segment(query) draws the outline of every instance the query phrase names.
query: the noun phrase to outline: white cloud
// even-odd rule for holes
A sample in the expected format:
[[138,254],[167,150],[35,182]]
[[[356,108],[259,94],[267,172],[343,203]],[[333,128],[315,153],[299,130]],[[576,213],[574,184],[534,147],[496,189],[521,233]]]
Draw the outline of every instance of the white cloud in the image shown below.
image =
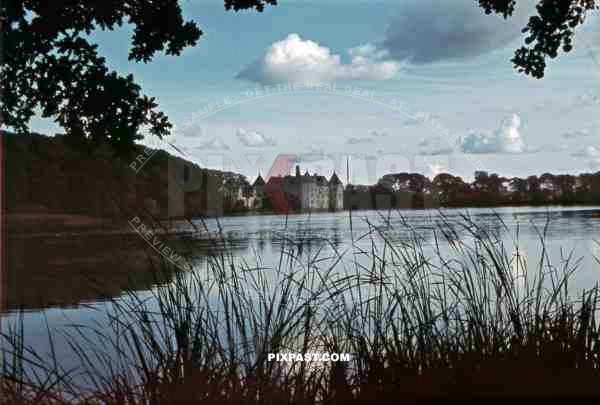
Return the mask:
[[573,153],[573,156],[577,157],[592,158],[596,158],[596,157],[600,158],[600,149],[595,146],[590,145],[581,150],[581,151]]
[[347,139],[345,143],[348,144],[355,145],[353,144],[358,144],[371,143],[372,141],[373,140],[369,137],[351,137]]
[[590,166],[600,166],[600,148],[590,145],[577,152],[573,153],[572,156],[582,158],[589,160]]
[[253,130],[247,130],[243,128],[237,128],[236,134],[241,143],[249,147],[259,147],[275,145],[276,144],[275,140],[257,131]]
[[351,80],[388,80],[393,78],[400,69],[400,65],[397,61],[385,60],[388,56],[387,51],[378,50],[374,45],[369,44],[349,49],[348,54],[351,59],[350,63],[343,63],[340,55],[332,54],[330,49],[310,40],[303,40],[298,34],[292,33],[282,40],[274,43],[268,48],[264,56],[240,72],[237,77],[263,83]]
[[511,114],[513,115],[503,120],[500,127],[492,133],[486,132],[472,132],[468,134],[463,138],[461,147],[462,151],[475,154],[494,153],[522,153],[527,151],[527,150],[519,130],[521,123],[520,117],[516,114]]

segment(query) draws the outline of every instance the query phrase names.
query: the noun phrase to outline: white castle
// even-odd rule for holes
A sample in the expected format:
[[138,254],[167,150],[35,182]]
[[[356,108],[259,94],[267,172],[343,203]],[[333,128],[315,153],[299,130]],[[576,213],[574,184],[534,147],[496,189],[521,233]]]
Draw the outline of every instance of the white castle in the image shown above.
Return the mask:
[[[289,203],[294,209],[307,210],[328,210],[333,211],[344,209],[344,187],[335,171],[329,180],[324,176],[315,174],[311,175],[307,172],[302,176],[300,172],[300,166],[296,166],[296,171],[295,176],[287,175],[284,177],[270,178],[269,182],[273,181],[279,183]],[[266,183],[259,174],[253,185],[256,197],[267,198],[262,190],[262,186]]]

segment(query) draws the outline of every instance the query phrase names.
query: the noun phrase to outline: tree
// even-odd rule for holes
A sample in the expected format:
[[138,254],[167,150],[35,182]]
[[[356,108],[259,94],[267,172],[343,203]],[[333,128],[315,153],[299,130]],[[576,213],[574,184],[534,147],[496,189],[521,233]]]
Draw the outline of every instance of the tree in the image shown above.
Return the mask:
[[457,177],[447,173],[441,173],[436,175],[432,181],[433,187],[441,205],[452,204],[462,199],[466,190],[467,186],[464,182],[461,177]]
[[560,197],[563,202],[569,204],[574,203],[575,197],[576,181],[576,177],[572,175],[564,174],[556,176],[556,188],[560,193]]
[[528,186],[527,180],[516,177],[511,178],[509,183],[512,189],[512,201],[516,203],[521,203],[527,200],[527,196]]
[[487,171],[476,171],[474,175],[475,179],[473,183],[476,189],[486,192],[489,191],[489,175]]
[[[96,44],[90,43],[87,35],[96,29],[111,30],[125,23],[131,24],[134,28],[128,60],[148,63],[158,51],[171,55],[179,55],[183,49],[196,44],[202,32],[193,21],[184,21],[178,0],[1,0],[0,5],[0,23],[2,27],[0,71],[2,90],[0,101],[1,125],[11,127],[18,133],[27,133],[29,120],[39,111],[43,117],[52,118],[65,130],[68,139],[89,140],[95,143],[108,141],[120,151],[125,151],[132,147],[135,140],[141,138],[140,130],[147,127],[149,133],[161,137],[169,133],[171,126],[166,115],[157,110],[158,106],[154,98],[144,95],[132,75],[122,76],[108,68],[103,57],[98,54]],[[225,9],[230,10],[255,9],[261,12],[267,4],[275,5],[277,0],[225,0]]]
[[540,191],[540,182],[538,177],[534,175],[527,177],[526,182],[527,180],[527,189],[529,193],[536,193]]
[[[560,51],[569,52],[572,48],[573,39],[576,28],[584,22],[588,12],[598,9],[600,5],[599,0],[541,0],[536,4],[537,15],[531,16],[528,23],[522,30],[526,34],[525,45],[516,50],[512,61],[519,72],[523,72],[536,78],[543,78],[546,66],[546,58],[556,58]],[[508,18],[513,14],[517,0],[478,0],[480,5],[488,15],[494,12]]]

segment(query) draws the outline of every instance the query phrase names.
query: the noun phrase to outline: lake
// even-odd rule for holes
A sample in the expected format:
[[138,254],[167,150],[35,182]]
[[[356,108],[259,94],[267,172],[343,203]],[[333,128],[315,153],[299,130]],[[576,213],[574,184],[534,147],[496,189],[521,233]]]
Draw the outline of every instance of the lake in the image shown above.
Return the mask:
[[[369,260],[366,253],[383,248],[383,238],[398,248],[416,242],[425,254],[435,256],[435,252],[450,252],[448,240],[439,236],[444,228],[464,221],[463,216],[468,215],[472,225],[471,230],[496,237],[510,255],[518,250],[532,268],[538,265],[542,248],[539,236],[545,232],[545,244],[549,261],[558,267],[562,265],[577,266],[578,270],[570,287],[574,294],[597,283],[600,279],[600,267],[594,257],[600,257],[600,228],[599,207],[505,207],[494,209],[469,209],[419,210],[386,212],[364,211],[352,212],[352,221],[348,212],[308,214],[285,218],[272,215],[228,217],[208,220],[174,221],[148,235],[151,225],[135,219],[120,232],[107,234],[79,229],[77,233],[59,232],[8,236],[8,306],[0,319],[5,325],[23,315],[26,343],[46,354],[50,350],[47,328],[56,333],[55,350],[67,368],[76,364],[68,346],[62,338],[68,325],[103,327],[108,321],[103,311],[110,299],[120,300],[125,289],[143,297],[157,285],[169,283],[169,277],[164,274],[158,278],[153,270],[165,263],[171,268],[202,273],[212,261],[229,259],[255,271],[264,272],[273,289],[277,287],[277,269],[283,261],[293,260],[300,266],[312,267],[317,263],[322,267],[335,269],[327,277],[343,277],[344,268],[368,272]],[[460,228],[456,236],[469,244],[469,230]]]

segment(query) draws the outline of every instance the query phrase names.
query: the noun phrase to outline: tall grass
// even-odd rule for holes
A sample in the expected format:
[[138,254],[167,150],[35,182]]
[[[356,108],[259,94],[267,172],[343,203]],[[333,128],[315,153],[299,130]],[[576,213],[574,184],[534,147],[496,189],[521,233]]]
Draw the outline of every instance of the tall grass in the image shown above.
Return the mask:
[[[540,256],[536,262],[525,261],[518,242],[519,229],[509,246],[497,235],[509,233],[507,226],[492,230],[481,228],[465,215],[459,223],[440,216],[433,249],[427,249],[420,233],[414,231],[402,242],[386,237],[392,218],[383,216],[377,224],[369,222],[369,232],[353,241],[351,249],[307,249],[301,241],[287,240],[282,245],[278,264],[268,273],[258,257],[255,264],[241,261],[222,250],[194,272],[181,272],[166,263],[154,271],[167,272],[173,281],[155,288],[149,296],[131,292],[115,300],[106,309],[110,323],[93,328],[73,326],[67,336],[82,366],[76,373],[60,370],[56,359],[44,362],[34,350],[23,347],[21,329],[3,330],[3,351],[0,390],[6,403],[192,404],[196,403],[333,404],[413,401],[420,399],[461,399],[511,397],[599,396],[598,285],[577,292],[568,285],[580,262],[567,253],[557,265],[551,262],[546,246],[547,227],[539,230]],[[292,352],[351,353],[350,362],[269,362],[267,353]]]

